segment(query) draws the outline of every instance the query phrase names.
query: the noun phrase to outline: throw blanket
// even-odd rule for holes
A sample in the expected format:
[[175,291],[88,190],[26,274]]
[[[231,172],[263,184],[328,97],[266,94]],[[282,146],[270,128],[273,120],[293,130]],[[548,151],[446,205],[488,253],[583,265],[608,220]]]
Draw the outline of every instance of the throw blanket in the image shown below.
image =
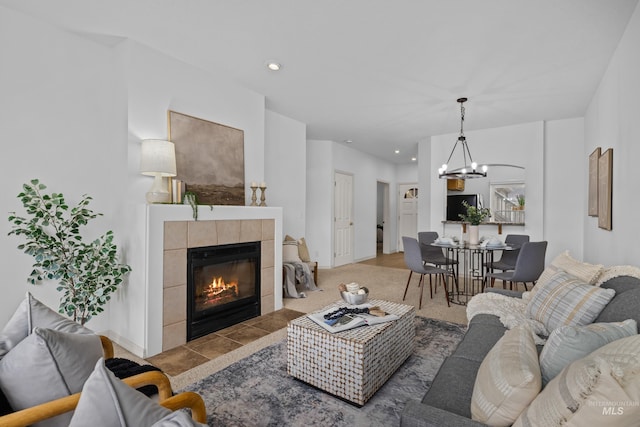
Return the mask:
[[544,344],[547,340],[538,336],[541,335],[547,337],[549,333],[543,323],[528,317],[526,312],[527,304],[527,300],[508,296],[493,292],[488,292],[474,295],[468,303],[466,309],[468,321],[478,314],[489,314],[498,316],[501,322],[507,329],[511,329],[523,323],[529,324],[533,332],[536,344]]
[[316,285],[311,272],[309,265],[303,262],[283,262],[284,272],[284,289],[285,297],[296,298],[305,298],[306,294],[303,292],[298,292],[297,284],[301,284],[303,288],[312,291],[319,290]]

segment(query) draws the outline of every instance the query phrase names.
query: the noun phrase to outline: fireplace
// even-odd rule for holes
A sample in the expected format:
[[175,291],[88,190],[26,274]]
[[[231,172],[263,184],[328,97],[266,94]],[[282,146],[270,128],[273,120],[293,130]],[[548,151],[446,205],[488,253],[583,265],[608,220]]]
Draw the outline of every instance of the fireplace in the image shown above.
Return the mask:
[[187,341],[189,341],[260,315],[260,265],[261,244],[260,241],[221,245],[189,248],[187,252]]

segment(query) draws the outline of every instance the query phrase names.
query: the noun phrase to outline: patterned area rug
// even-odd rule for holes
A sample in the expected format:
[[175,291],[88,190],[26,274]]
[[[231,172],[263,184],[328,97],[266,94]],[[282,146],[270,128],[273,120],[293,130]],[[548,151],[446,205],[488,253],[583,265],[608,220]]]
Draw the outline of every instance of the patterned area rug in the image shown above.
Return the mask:
[[420,400],[429,387],[433,378],[444,359],[452,352],[466,330],[466,326],[422,317],[416,317],[416,350],[385,384],[363,407],[359,408],[288,376],[286,368],[286,340],[269,346],[184,389],[197,392],[202,396],[207,406],[208,422],[209,426],[351,426],[399,426],[400,415],[405,403],[410,400]]

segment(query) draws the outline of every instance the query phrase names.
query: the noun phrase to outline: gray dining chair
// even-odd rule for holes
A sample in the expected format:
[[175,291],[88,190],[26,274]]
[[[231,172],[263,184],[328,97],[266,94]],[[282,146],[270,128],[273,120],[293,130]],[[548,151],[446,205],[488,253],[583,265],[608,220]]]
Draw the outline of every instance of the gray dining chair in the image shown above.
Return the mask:
[[429,274],[430,297],[433,298],[432,276],[436,275],[436,289],[441,278],[445,292],[448,307],[450,304],[447,288],[446,276],[450,275],[450,272],[444,269],[424,264],[422,258],[420,247],[417,239],[411,237],[403,236],[402,239],[404,251],[404,258],[406,266],[410,269],[410,273],[404,293],[403,298],[404,302],[413,272],[420,274],[420,279],[418,285],[421,288],[420,293],[419,310],[421,308],[424,286],[424,276]]
[[[503,253],[498,261],[489,262],[485,262],[484,265],[487,270],[492,273],[499,269],[502,272],[510,271],[515,269],[515,265],[519,254],[520,248],[523,244],[530,241],[529,235],[517,234],[510,234],[505,237],[505,245],[514,247],[515,249],[501,252]],[[492,286],[493,284],[495,279],[492,279]]]
[[510,283],[510,290],[515,282],[517,289],[518,283],[522,283],[527,291],[527,283],[535,284],[545,268],[545,258],[547,245],[548,241],[541,241],[539,242],[526,242],[521,246],[514,270],[500,273],[486,273],[483,282],[483,287],[486,286],[487,279],[498,279],[503,281],[503,289],[507,281]]
[[418,232],[418,240],[421,252],[422,259],[424,263],[433,265],[437,267],[445,266],[451,273],[457,286],[458,282],[455,267],[458,263],[458,261],[452,258],[446,257],[443,252],[442,248],[430,245],[440,236],[434,231],[425,231],[423,232]]

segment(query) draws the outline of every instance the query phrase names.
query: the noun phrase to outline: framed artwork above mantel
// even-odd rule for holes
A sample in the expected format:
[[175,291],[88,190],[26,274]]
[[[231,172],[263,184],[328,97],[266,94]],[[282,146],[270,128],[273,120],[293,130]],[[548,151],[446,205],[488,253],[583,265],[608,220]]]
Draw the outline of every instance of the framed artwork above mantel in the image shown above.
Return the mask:
[[244,142],[244,131],[239,129],[169,110],[168,114],[169,138],[175,145],[177,174],[176,179],[180,180],[185,183],[185,191],[195,193],[199,205],[245,205]]

